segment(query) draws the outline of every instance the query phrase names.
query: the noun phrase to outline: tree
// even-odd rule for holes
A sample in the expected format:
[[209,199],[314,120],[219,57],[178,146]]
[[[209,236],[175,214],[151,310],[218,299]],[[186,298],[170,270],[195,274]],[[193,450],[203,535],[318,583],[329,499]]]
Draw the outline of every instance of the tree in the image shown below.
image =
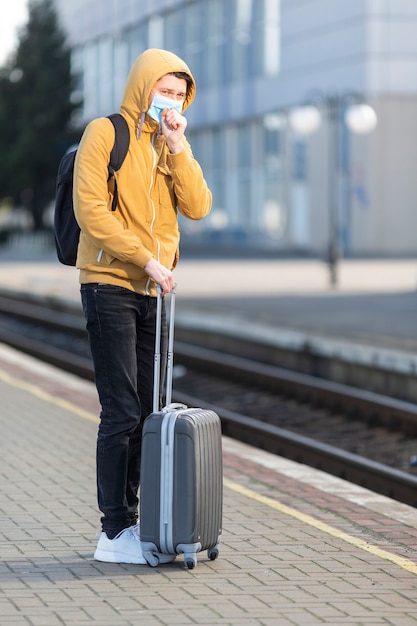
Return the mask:
[[73,125],[74,114],[81,103],[74,102],[75,78],[71,74],[70,51],[65,34],[59,25],[57,15],[52,0],[29,0],[29,14],[28,23],[21,32],[16,53],[0,72],[0,199],[10,196],[15,206],[25,206],[33,216],[35,230],[43,228],[43,216],[45,209],[54,198],[56,174],[60,158],[66,150],[79,136],[79,132]]

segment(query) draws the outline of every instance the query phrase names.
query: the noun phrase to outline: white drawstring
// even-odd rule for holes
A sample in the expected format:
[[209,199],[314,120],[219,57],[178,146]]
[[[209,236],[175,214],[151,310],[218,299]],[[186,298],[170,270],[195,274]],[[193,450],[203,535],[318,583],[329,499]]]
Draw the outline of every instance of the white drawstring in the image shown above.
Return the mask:
[[140,139],[142,131],[143,124],[145,116],[145,112],[142,112],[141,115],[140,122],[138,130],[137,138]]

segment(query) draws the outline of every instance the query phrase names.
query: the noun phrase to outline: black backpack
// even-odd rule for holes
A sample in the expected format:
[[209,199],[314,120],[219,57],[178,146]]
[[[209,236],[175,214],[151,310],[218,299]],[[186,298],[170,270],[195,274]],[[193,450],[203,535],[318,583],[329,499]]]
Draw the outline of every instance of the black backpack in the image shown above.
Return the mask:
[[[58,258],[61,263],[66,265],[75,266],[80,232],[80,228],[75,217],[73,207],[73,173],[76,148],[63,156],[59,165],[56,183],[56,193],[54,215],[54,228],[55,244]],[[116,113],[108,116],[115,128],[115,140],[110,155],[108,167],[108,181],[122,165],[128,150],[130,141],[128,125],[122,115]],[[114,192],[112,204],[112,212],[116,209],[118,198],[117,184],[114,180]]]

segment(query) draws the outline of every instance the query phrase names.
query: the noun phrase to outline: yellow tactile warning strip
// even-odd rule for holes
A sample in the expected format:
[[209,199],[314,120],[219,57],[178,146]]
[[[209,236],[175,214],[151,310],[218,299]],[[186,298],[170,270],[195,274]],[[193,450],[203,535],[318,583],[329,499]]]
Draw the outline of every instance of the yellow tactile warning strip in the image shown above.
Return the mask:
[[[417,574],[417,564],[410,560],[382,549],[377,546],[348,534],[317,519],[281,503],[271,498],[258,493],[228,479],[224,478],[224,486],[228,489],[295,519],[320,531],[343,541],[384,560],[388,561],[413,574]],[[23,390],[45,401],[56,405],[83,418],[97,423],[98,419],[96,415],[82,409],[76,405],[51,394],[34,385],[13,377],[0,368],[0,379],[7,384]]]
[[413,574],[417,574],[417,564],[407,559],[389,552],[362,540],[354,537],[323,522],[313,517],[296,510],[266,496],[265,496],[227,479],[224,479],[224,486],[244,496],[263,504],[312,527],[372,554],[380,558],[391,562]]
[[26,391],[39,398],[74,413],[83,418],[98,423],[98,419],[96,415],[84,410],[78,406],[70,402],[53,395],[30,383],[17,379],[13,377],[3,370],[0,369],[0,379],[6,383]]

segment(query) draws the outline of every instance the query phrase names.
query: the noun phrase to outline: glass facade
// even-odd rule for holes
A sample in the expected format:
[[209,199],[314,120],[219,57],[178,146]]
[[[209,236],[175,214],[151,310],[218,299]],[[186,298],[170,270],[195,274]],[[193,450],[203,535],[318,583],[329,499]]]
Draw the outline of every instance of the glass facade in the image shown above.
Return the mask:
[[[106,32],[98,31],[96,36],[86,37],[74,47],[86,49],[91,46],[96,48],[99,66],[95,81],[111,81],[113,66],[125,77],[135,58],[147,47],[160,47],[168,49],[185,59],[198,80],[199,88],[219,88],[230,83],[243,82],[262,76],[274,76],[279,72],[280,60],[280,0],[194,0],[190,2],[178,2],[177,6],[145,16],[137,21],[126,24],[117,32],[111,31],[111,24]],[[72,7],[66,7],[67,21],[75,26],[78,4],[76,0]],[[112,93],[108,85],[102,85],[105,95]],[[98,106],[104,109],[108,103],[107,99]],[[121,58],[118,50],[123,44],[124,52]],[[93,12],[96,3],[87,1]],[[91,59],[85,58],[85,64],[91,63]],[[61,0],[55,0],[59,7]]]
[[[402,223],[413,221],[415,192],[404,194],[409,180],[417,181],[410,171],[415,160],[406,156],[414,150],[410,129],[417,125],[414,113],[417,69],[414,39],[410,35],[410,25],[417,25],[417,11],[412,0],[399,3],[365,0],[338,2],[331,0],[117,0],[54,0],[73,51],[73,66],[84,102],[80,123],[118,110],[127,74],[138,55],[148,47],[167,48],[186,60],[196,78],[197,88],[196,100],[187,112],[188,126],[186,133],[213,192],[213,209],[210,217],[194,224],[184,219],[182,234],[243,242],[252,242],[278,250],[326,255],[336,206],[341,248],[349,255],[384,249],[414,249],[413,229],[403,229],[402,238],[389,236],[399,221],[390,209],[393,204],[403,213]],[[378,129],[368,137],[348,135],[342,119],[338,123],[342,154],[333,159],[329,144],[329,125],[326,112],[327,104],[334,95],[342,99],[352,94],[359,95],[377,109]],[[314,135],[300,137],[290,128],[288,112],[314,97],[322,102],[322,124]],[[399,123],[406,127],[407,147],[389,129]],[[401,184],[386,174],[400,162],[407,164],[401,170]],[[340,200],[335,203],[335,186],[340,192]],[[358,199],[366,197],[366,205]]]

